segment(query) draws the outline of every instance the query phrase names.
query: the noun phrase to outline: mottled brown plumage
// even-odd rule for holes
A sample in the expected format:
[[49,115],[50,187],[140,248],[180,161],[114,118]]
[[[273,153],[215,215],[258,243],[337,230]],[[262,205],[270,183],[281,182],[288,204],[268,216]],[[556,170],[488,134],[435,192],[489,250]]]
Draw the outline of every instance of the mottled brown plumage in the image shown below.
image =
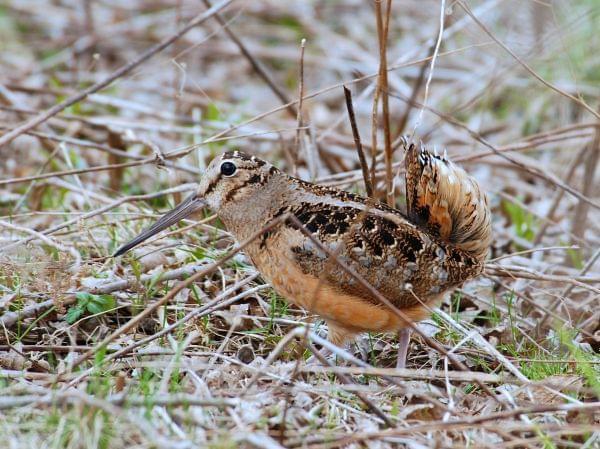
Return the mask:
[[[343,262],[352,268],[410,318],[417,321],[428,316],[430,308],[440,300],[443,293],[460,285],[481,272],[491,239],[490,215],[486,198],[473,178],[446,159],[413,144],[406,146],[407,214],[374,201],[340,190],[310,183],[288,176],[266,161],[238,151],[225,153],[211,162],[194,196],[117,253],[123,252],[205,204],[214,210],[237,240],[244,240],[282,214],[293,213],[308,231]],[[324,318],[329,324],[329,339],[339,345],[354,334],[365,331],[397,331],[407,326],[395,314],[384,306],[311,240],[291,223],[287,222],[264,234],[245,249],[256,267],[275,290],[290,301]]]

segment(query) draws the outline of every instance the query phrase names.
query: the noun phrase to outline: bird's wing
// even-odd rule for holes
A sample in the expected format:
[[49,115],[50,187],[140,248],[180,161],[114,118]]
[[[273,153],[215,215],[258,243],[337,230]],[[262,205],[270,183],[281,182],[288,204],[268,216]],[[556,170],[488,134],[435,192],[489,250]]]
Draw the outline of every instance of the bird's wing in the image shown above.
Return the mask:
[[[431,239],[427,234],[410,223],[398,212],[379,206],[367,210],[346,206],[323,204],[303,203],[294,212],[298,219],[311,234],[312,238],[307,236],[295,241],[300,243],[291,248],[292,256],[305,273],[317,277],[322,277],[331,285],[346,293],[361,297],[372,302],[380,302],[354,277],[341,267],[340,263],[350,267],[399,308],[411,307],[430,300],[449,288],[460,284],[480,270],[477,261],[462,251],[451,248]],[[320,248],[315,239],[337,256],[333,258]]]

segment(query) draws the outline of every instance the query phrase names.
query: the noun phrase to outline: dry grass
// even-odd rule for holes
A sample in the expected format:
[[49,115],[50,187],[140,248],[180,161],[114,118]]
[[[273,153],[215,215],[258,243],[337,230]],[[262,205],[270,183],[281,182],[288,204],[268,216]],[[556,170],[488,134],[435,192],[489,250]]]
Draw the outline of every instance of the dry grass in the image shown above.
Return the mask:
[[[493,447],[600,448],[600,225],[599,155],[600,9],[597,2],[445,2],[446,13],[440,41],[440,1],[345,2],[215,2],[218,18],[197,1],[2,1],[0,7],[0,146],[0,429],[4,447],[93,448],[281,447]],[[186,194],[212,156],[230,148],[244,148],[306,178],[360,192],[373,173],[361,171],[342,86],[351,89],[357,128],[368,161],[377,143],[376,192],[403,207],[400,135],[413,133],[463,164],[488,190],[494,213],[494,248],[486,274],[453,294],[421,328],[468,368],[460,372],[419,337],[412,338],[407,370],[394,370],[395,339],[389,335],[367,335],[333,366],[304,365],[312,347],[303,345],[304,326],[312,327],[309,341],[323,345],[324,328],[317,320],[285,302],[266,285],[218,221],[206,214],[116,260],[107,256]],[[299,71],[302,38],[306,43]]]

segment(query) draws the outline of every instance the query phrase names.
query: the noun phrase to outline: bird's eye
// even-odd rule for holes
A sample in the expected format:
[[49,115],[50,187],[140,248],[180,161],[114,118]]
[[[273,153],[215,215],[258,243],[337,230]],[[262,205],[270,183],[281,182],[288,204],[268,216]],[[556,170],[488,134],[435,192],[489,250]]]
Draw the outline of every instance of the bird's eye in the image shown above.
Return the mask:
[[224,176],[230,176],[234,175],[237,169],[236,165],[230,161],[226,161],[221,164],[220,168],[221,172]]

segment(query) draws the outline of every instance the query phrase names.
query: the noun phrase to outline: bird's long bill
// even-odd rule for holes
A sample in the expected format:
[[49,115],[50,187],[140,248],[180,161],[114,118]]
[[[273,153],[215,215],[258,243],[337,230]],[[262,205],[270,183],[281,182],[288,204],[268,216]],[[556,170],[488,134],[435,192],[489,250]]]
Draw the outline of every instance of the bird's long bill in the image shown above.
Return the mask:
[[119,248],[112,257],[120,256],[144,241],[163,230],[180,221],[202,208],[206,205],[205,201],[193,194],[169,212],[164,215],[154,224],[130,241]]

